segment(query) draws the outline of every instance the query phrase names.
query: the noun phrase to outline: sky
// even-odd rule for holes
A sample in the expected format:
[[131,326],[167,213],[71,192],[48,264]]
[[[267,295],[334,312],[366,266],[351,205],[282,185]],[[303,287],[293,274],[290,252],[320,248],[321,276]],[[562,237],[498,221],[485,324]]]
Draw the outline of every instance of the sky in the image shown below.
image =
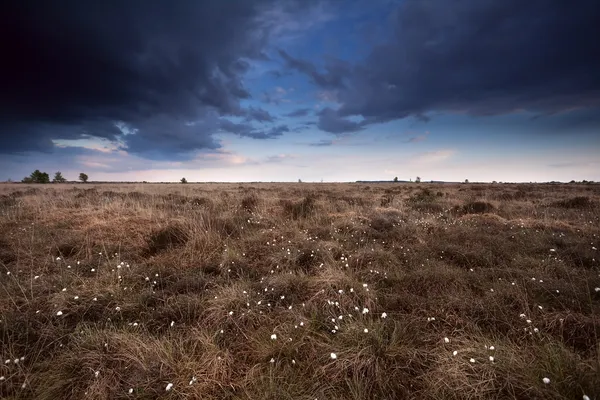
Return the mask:
[[531,182],[586,180],[600,181],[600,33],[600,3],[596,0],[565,1],[553,0],[129,0],[36,2],[9,0],[0,13],[0,180],[20,180],[36,169],[74,180],[84,171],[91,181],[177,181],[185,176],[189,182],[301,181],[414,180]]

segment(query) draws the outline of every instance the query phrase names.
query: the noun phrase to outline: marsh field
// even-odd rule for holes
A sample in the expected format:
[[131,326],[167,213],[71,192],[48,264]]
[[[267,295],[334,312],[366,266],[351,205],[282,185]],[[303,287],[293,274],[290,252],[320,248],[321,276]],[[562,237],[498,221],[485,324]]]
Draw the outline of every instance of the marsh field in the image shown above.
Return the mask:
[[0,398],[9,399],[487,399],[600,399],[600,185],[560,184],[266,184],[89,184],[1,184],[0,190]]

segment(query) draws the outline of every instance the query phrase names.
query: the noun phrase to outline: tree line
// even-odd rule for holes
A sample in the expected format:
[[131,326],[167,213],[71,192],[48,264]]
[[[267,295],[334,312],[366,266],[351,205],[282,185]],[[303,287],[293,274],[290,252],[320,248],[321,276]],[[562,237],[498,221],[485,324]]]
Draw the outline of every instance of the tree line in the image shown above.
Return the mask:
[[[39,183],[43,184],[51,182],[49,174],[46,172],[42,172],[36,169],[36,170],[26,177],[22,179],[22,183]],[[64,177],[60,171],[56,171],[53,180],[52,178],[52,183],[64,183],[67,181]],[[88,175],[83,172],[79,174],[79,180],[84,183],[87,183],[88,179]]]

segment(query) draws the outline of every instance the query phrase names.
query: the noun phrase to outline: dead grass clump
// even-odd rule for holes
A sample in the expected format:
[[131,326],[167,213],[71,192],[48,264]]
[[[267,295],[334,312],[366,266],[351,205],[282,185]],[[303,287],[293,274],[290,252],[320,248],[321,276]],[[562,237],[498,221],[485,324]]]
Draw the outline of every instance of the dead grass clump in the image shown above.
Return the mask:
[[445,207],[439,200],[444,196],[442,192],[434,193],[431,189],[427,188],[423,188],[418,191],[410,196],[406,201],[415,211],[435,213],[443,212]]
[[148,240],[147,247],[147,251],[149,255],[154,255],[167,250],[184,246],[189,239],[189,233],[184,228],[179,225],[169,225],[164,228],[158,230],[153,233]]
[[589,197],[585,196],[578,196],[558,201],[552,203],[552,206],[557,207],[568,209],[581,209],[592,208],[594,204]]
[[83,249],[81,245],[71,242],[66,242],[68,243],[63,243],[56,246],[54,253],[53,251],[55,257],[61,257],[63,258],[74,257],[81,253]]
[[91,188],[89,189],[77,190],[76,193],[75,198],[80,199],[97,199],[99,195],[98,190],[95,188]]
[[214,203],[210,198],[206,197],[197,197],[190,199],[190,204],[195,208],[204,208],[211,209],[214,207]]
[[258,206],[260,201],[259,197],[254,193],[252,193],[247,195],[242,199],[241,204],[242,209],[250,213],[254,212]]
[[18,203],[15,196],[13,195],[0,195],[0,209],[3,208],[7,208],[16,206]]
[[495,206],[490,203],[483,201],[472,201],[462,206],[461,211],[464,214],[473,214],[490,213],[496,210]]
[[[7,266],[13,262],[16,261],[16,255],[12,247],[5,241],[1,239],[0,240],[0,264],[3,266]],[[1,271],[5,273],[7,272],[3,271]]]
[[284,215],[295,220],[300,219],[306,218],[313,214],[316,207],[316,200],[314,196],[310,194],[306,196],[299,202],[292,202],[288,200],[282,200],[281,205],[283,209]]

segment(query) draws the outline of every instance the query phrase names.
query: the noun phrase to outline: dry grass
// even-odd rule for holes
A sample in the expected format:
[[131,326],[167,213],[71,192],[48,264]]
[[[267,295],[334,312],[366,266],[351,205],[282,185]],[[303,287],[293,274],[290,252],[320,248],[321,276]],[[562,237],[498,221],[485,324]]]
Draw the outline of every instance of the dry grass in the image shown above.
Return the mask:
[[226,184],[0,185],[0,397],[11,399],[153,399],[157,398],[208,399],[581,399],[584,394],[600,400],[600,185],[544,185],[304,184]]

